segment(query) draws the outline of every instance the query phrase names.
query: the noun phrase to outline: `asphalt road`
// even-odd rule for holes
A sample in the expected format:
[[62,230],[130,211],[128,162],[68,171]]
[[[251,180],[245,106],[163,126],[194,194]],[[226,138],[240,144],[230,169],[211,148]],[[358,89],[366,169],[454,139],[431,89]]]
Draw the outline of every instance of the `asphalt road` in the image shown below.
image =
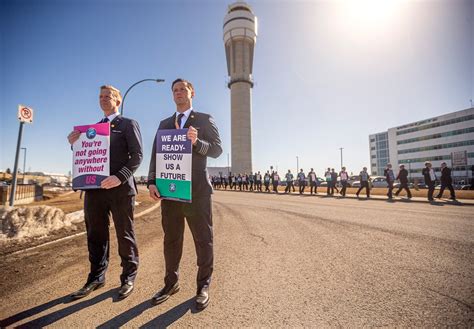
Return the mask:
[[195,291],[196,259],[192,240],[187,228],[181,271],[181,291],[161,306],[151,306],[149,299],[162,285],[163,270],[162,237],[159,210],[139,219],[136,224],[141,260],[135,292],[122,302],[116,299],[120,269],[115,242],[112,243],[111,261],[106,286],[82,300],[71,302],[67,295],[83,285],[89,267],[84,236],[19,254],[1,258],[2,278],[0,285],[0,316],[3,326],[50,327],[162,327],[166,326],[235,327],[249,326],[260,327],[359,327],[368,326],[429,327],[450,326],[473,327],[474,317],[474,207],[464,206],[379,201],[228,192],[217,192],[214,196],[215,269],[211,291],[211,305],[200,313],[192,307]]

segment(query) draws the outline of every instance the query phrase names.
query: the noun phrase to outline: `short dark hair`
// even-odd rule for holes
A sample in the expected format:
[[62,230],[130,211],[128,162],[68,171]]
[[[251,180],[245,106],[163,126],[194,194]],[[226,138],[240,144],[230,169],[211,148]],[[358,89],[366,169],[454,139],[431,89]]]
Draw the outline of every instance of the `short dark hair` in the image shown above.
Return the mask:
[[177,78],[177,79],[173,81],[171,88],[173,90],[174,85],[177,83],[181,82],[183,83],[193,91],[194,91],[194,88],[191,82],[187,80],[181,78]]

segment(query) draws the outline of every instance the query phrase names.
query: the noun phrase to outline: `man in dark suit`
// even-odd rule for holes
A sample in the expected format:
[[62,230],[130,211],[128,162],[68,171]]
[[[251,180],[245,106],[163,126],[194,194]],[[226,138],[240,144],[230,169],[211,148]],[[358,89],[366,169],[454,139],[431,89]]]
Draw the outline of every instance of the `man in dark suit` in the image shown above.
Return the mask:
[[437,198],[441,198],[446,187],[450,190],[450,197],[451,201],[456,199],[454,189],[452,185],[451,169],[447,167],[447,166],[446,162],[442,162],[444,163],[441,163],[441,186],[438,196],[437,194]]
[[[209,287],[213,270],[213,239],[212,216],[212,204],[211,195],[213,191],[208,179],[207,168],[207,157],[217,158],[222,152],[221,142],[218,130],[213,118],[207,114],[193,111],[192,100],[195,94],[192,84],[188,80],[178,79],[172,83],[172,90],[177,112],[170,117],[160,122],[159,129],[187,128],[187,138],[191,140],[193,146],[192,157],[192,203],[184,203],[176,201],[166,200],[161,201],[162,224],[164,232],[164,251],[166,270],[164,281],[165,285],[151,300],[152,304],[157,305],[167,300],[170,296],[179,291],[178,274],[183,245],[184,225],[184,217],[186,219],[194,240],[196,250],[198,267],[197,280],[196,307],[200,310],[204,309],[209,304]],[[148,179],[148,185],[150,196],[155,200],[160,200],[160,194],[155,185],[156,173],[156,137],[152,150]]]
[[407,195],[407,196],[410,200],[412,196],[408,185],[408,177],[409,173],[408,172],[403,164],[402,164],[400,165],[399,166],[399,170],[400,169],[396,179],[399,180],[400,184],[399,188],[395,194],[397,197],[403,188],[404,190],[405,188]]
[[424,177],[424,181],[428,188],[428,191],[427,196],[429,201],[433,201],[433,195],[435,187],[436,180],[436,176],[431,164],[428,160],[425,163],[425,168],[423,168],[422,173]]
[[392,199],[393,195],[392,193],[394,181],[395,181],[395,176],[392,169],[392,165],[389,163],[387,163],[384,173],[387,183],[388,187],[388,191],[387,195],[389,199]]
[[[133,174],[139,166],[143,158],[141,135],[138,123],[134,120],[123,117],[119,114],[118,109],[122,99],[120,91],[109,85],[100,87],[100,105],[104,113],[104,118],[99,122],[110,122],[111,131],[110,138],[110,176],[101,182],[101,189],[93,189],[85,191],[84,210],[89,256],[91,267],[85,286],[74,293],[70,296],[75,299],[84,297],[104,285],[106,272],[109,260],[109,215],[112,214],[118,242],[119,254],[121,258],[122,273],[120,277],[121,287],[118,293],[118,298],[123,299],[132,293],[137,272],[139,260],[137,247],[133,225],[133,214],[135,202],[135,196],[137,192]],[[80,137],[80,131],[74,131],[69,134],[68,139],[71,145]]]

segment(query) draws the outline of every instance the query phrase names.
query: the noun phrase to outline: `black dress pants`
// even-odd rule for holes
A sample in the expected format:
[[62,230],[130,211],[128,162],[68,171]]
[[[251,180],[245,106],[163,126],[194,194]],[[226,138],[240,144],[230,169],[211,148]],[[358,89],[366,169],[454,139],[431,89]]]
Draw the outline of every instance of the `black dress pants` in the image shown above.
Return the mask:
[[129,189],[128,185],[121,185],[115,188],[107,190],[103,189],[91,190],[86,191],[84,201],[84,210],[90,265],[91,263],[90,271],[87,282],[104,282],[105,276],[109,261],[109,219],[111,214],[113,219],[118,243],[118,252],[121,259],[122,272],[120,279],[122,284],[129,281],[133,282],[136,278],[139,261],[138,250],[133,225],[133,214],[135,199],[135,195],[128,195]]
[[433,196],[435,188],[435,182],[432,182],[428,184],[428,191],[427,196],[429,201],[432,201],[433,200]]
[[388,186],[388,190],[387,195],[389,199],[392,199],[393,197],[392,190],[393,192],[393,181],[387,181]]
[[413,197],[412,196],[410,190],[408,186],[408,183],[400,183],[400,187],[399,188],[395,194],[397,196],[398,196],[400,192],[404,189],[406,190],[407,196],[409,198]]
[[212,203],[211,196],[204,196],[202,197],[194,197],[192,203],[188,203],[166,200],[161,201],[162,217],[162,225],[164,232],[164,252],[166,273],[164,280],[166,286],[170,286],[178,282],[179,276],[179,266],[182,255],[184,236],[184,221],[185,217],[193,237],[197,258],[198,271],[196,280],[198,289],[210,285],[213,268],[213,239],[212,216]]
[[343,180],[341,180],[342,187],[341,191],[341,195],[344,196],[345,196],[346,192],[347,185],[347,181]]
[[361,184],[357,192],[356,193],[357,196],[359,196],[359,195],[361,191],[361,190],[365,188],[366,190],[366,196],[369,197],[370,197],[370,192],[369,185],[368,181],[361,181],[360,184]]
[[448,188],[450,192],[450,197],[451,199],[455,199],[455,192],[453,187],[451,183],[449,184],[443,184],[442,182],[440,190],[437,196],[439,198],[441,198],[443,194],[445,189]]
[[299,181],[299,194],[303,194],[305,189],[305,182]]

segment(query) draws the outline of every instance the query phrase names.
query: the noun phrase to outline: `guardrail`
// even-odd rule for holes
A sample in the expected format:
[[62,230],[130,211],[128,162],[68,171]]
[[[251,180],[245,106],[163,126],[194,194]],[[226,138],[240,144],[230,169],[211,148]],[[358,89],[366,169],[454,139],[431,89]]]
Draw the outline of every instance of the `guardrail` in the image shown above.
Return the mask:
[[[15,204],[25,204],[30,203],[34,201],[41,200],[43,197],[43,187],[39,185],[35,184],[20,184],[16,186],[15,200]],[[0,186],[0,205],[4,206],[8,204],[10,199],[10,195],[12,186],[10,184],[6,186]]]

